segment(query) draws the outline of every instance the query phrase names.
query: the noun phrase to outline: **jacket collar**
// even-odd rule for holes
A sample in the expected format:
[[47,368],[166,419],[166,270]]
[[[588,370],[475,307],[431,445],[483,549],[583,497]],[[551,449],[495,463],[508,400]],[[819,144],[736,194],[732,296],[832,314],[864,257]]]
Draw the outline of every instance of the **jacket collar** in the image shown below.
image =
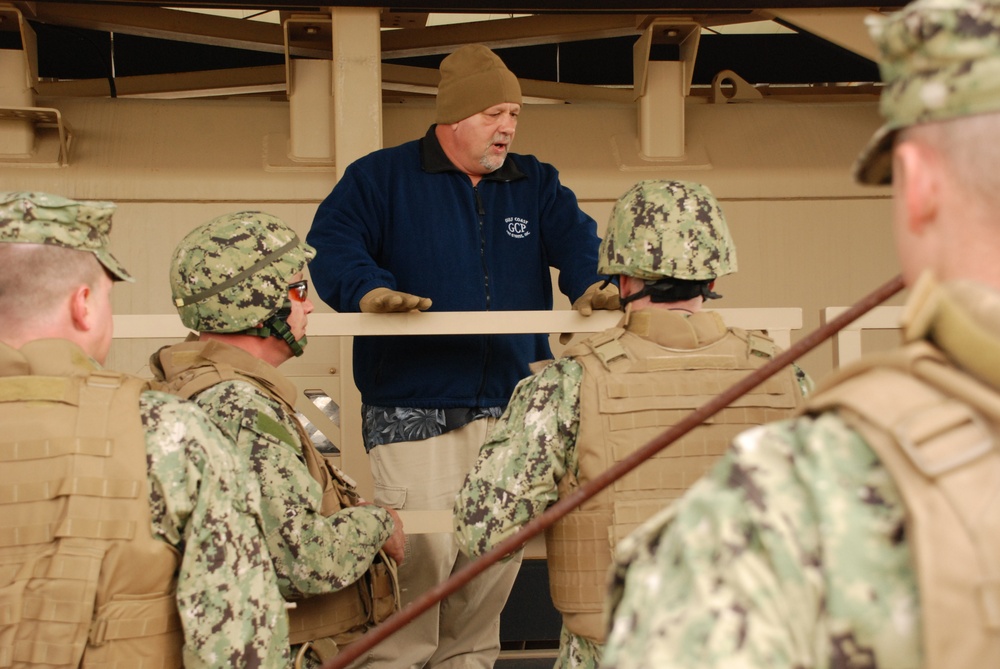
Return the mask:
[[26,343],[19,350],[0,342],[0,376],[19,376],[30,375],[55,376],[84,376],[102,367],[91,358],[77,345],[67,340],[54,338],[36,340]]
[[277,368],[237,347],[219,340],[199,341],[193,332],[183,343],[163,347],[151,357],[151,368],[155,376],[168,382],[184,372],[211,363],[231,371],[238,375],[252,380],[294,408],[297,397],[297,389],[293,382],[282,374]]
[[[448,172],[454,172],[461,173],[447,157],[436,136],[435,132],[436,124],[432,124],[425,135],[420,141],[420,149],[421,167],[423,171],[432,174]],[[509,153],[507,158],[499,169],[483,176],[483,180],[503,182],[508,182],[527,177],[515,163],[512,157]]]
[[944,352],[956,365],[994,388],[1000,388],[1000,297],[1000,292],[986,285],[966,280],[940,283],[928,272],[924,272],[911,288],[901,321],[904,341],[909,342],[928,339]]
[[700,311],[694,314],[662,309],[642,309],[634,311],[630,310],[622,321],[623,325],[627,331],[646,338],[663,347],[684,350],[700,348],[721,340],[729,331],[719,314],[711,310]]

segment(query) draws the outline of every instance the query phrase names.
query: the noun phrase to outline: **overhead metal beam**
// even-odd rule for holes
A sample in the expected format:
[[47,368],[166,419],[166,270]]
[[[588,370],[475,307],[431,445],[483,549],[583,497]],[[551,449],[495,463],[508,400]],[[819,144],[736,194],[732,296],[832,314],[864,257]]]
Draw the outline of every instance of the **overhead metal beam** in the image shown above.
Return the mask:
[[25,16],[43,23],[202,44],[275,53],[284,53],[284,40],[281,25],[190,12],[141,6],[137,3],[124,3],[112,6],[94,3],[32,2],[30,6]]
[[[864,0],[623,0],[395,0],[390,4],[394,10],[474,12],[481,13],[543,13],[547,12],[568,13],[662,13],[668,11],[740,10],[786,8],[822,8],[833,7],[902,8],[908,0],[888,0],[876,3]],[[330,6],[330,0],[170,0],[169,5],[181,7],[264,9],[294,10],[299,9],[316,9]],[[111,5],[162,6],[164,0],[72,0],[72,4]],[[338,0],[336,5],[347,7],[384,7],[386,2],[377,0]],[[45,5],[49,0],[35,0],[24,4]]]
[[871,8],[841,8],[825,7],[816,9],[804,8],[774,9],[763,13],[773,18],[788,23],[877,63],[879,53],[866,30],[864,20],[866,16],[880,14]]
[[[521,78],[519,81],[523,97],[556,102],[574,103],[585,102],[612,102],[626,104],[633,103],[632,88],[613,88],[553,82]],[[382,68],[383,90],[400,90],[435,95],[440,78],[439,72],[433,69],[383,63]]]
[[[271,92],[284,92],[286,88],[285,69],[283,65],[182,73],[121,77],[115,79],[117,94],[121,97],[179,98]],[[594,102],[611,102],[627,104],[632,102],[632,88],[611,88],[521,79],[522,94],[528,98],[567,103]],[[438,70],[382,63],[382,89],[388,91],[406,91],[431,96],[435,95],[439,79]],[[38,95],[45,97],[108,97],[109,91],[107,79],[82,80],[50,82],[42,81],[38,83]]]
[[419,30],[398,30],[382,32],[382,58],[390,59],[448,53],[460,46],[471,42],[484,44],[492,49],[636,35],[642,32],[639,23],[645,18],[632,15],[573,15],[569,16],[538,15],[501,20],[480,21],[427,27]]
[[[703,13],[707,8],[719,13],[695,17],[704,25],[726,24],[765,17],[776,18],[790,23],[870,59],[876,58],[874,48],[863,28],[862,17],[877,12],[869,7],[836,7],[838,0],[828,0],[820,7],[808,7],[819,3],[801,0],[792,7],[774,7],[751,12],[752,2],[739,3],[740,14],[726,13],[726,2],[719,0],[713,3],[692,0],[672,6],[661,0],[652,13],[579,14],[542,14],[499,21],[485,21],[385,31],[382,36],[382,58],[393,59],[447,53],[465,43],[480,42],[492,48],[501,48],[616,37],[641,34],[645,22],[658,15],[682,12],[683,8],[698,5]],[[283,53],[284,37],[281,25],[149,6],[143,0],[119,0],[114,3],[41,1],[17,3],[28,18],[57,25],[271,53]],[[328,51],[293,46],[292,56],[329,58]],[[280,0],[272,0],[265,5],[272,9],[304,4],[308,15],[322,16],[323,12],[309,11],[310,2],[287,3]],[[251,8],[265,3],[221,0],[221,4]],[[177,6],[208,6],[204,2],[182,1]],[[364,6],[368,4],[341,0],[337,6]],[[547,0],[546,13],[557,7],[558,0]],[[478,8],[475,2],[463,2],[462,9]],[[627,5],[616,5],[619,11],[628,12]]]
[[[284,65],[268,66],[167,74],[118,77],[114,80],[118,97],[185,98],[272,92],[284,92],[286,87]],[[41,81],[38,85],[38,95],[43,96],[66,97],[108,97],[109,91],[107,78],[51,82]]]

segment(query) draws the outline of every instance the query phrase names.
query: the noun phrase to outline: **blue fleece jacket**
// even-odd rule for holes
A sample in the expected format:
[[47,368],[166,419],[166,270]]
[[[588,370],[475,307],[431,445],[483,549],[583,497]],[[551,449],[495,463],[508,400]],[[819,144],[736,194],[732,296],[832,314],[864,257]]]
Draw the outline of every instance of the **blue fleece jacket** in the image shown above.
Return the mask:
[[[360,299],[374,288],[385,287],[433,299],[430,311],[547,310],[553,308],[550,266],[559,269],[559,289],[573,301],[598,279],[596,222],[579,209],[575,195],[559,182],[557,169],[529,155],[509,154],[502,168],[484,177],[476,187],[446,157],[431,128],[424,138],[374,152],[352,163],[317,211],[307,241],[318,250],[309,270],[320,298],[339,312],[358,312]],[[354,375],[364,403],[377,406],[439,408],[504,406],[517,382],[529,373],[528,363],[551,357],[547,334],[532,335],[392,336],[356,337],[354,347]]]

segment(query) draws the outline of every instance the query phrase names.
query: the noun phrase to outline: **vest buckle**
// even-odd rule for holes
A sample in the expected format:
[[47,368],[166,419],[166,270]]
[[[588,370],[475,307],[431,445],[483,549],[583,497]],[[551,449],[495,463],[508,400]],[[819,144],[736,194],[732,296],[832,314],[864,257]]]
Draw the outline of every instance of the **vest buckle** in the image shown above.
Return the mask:
[[917,469],[931,479],[966,465],[994,451],[994,438],[984,420],[976,413],[963,404],[953,400],[945,400],[939,404],[921,407],[901,417],[891,430],[898,443]]
[[620,360],[627,360],[628,356],[626,351],[622,344],[616,338],[592,346],[592,350],[601,361],[605,367],[610,369],[611,365]]
[[95,370],[90,372],[87,378],[87,385],[91,387],[102,388],[118,388],[122,386],[123,379],[121,375],[116,373],[102,370]]
[[108,619],[102,618],[98,618],[91,623],[88,635],[88,643],[93,646],[98,647],[104,644],[107,640]]

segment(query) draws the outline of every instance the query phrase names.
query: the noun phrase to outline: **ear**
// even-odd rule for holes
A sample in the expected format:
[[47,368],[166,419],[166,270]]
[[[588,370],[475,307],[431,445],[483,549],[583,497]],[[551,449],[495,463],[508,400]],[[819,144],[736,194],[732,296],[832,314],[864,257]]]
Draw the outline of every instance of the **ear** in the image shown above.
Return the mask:
[[71,321],[75,329],[81,332],[85,332],[89,331],[93,328],[92,317],[93,311],[91,308],[92,288],[88,285],[84,284],[80,284],[72,291],[69,301],[69,308]]
[[632,294],[636,291],[635,284],[637,280],[633,277],[626,275],[619,275],[619,293],[621,298],[625,298]]
[[904,141],[895,147],[893,155],[893,179],[894,195],[902,203],[906,227],[914,234],[919,235],[923,233],[927,225],[937,217],[940,201],[942,184],[939,159],[928,148],[912,141]]

